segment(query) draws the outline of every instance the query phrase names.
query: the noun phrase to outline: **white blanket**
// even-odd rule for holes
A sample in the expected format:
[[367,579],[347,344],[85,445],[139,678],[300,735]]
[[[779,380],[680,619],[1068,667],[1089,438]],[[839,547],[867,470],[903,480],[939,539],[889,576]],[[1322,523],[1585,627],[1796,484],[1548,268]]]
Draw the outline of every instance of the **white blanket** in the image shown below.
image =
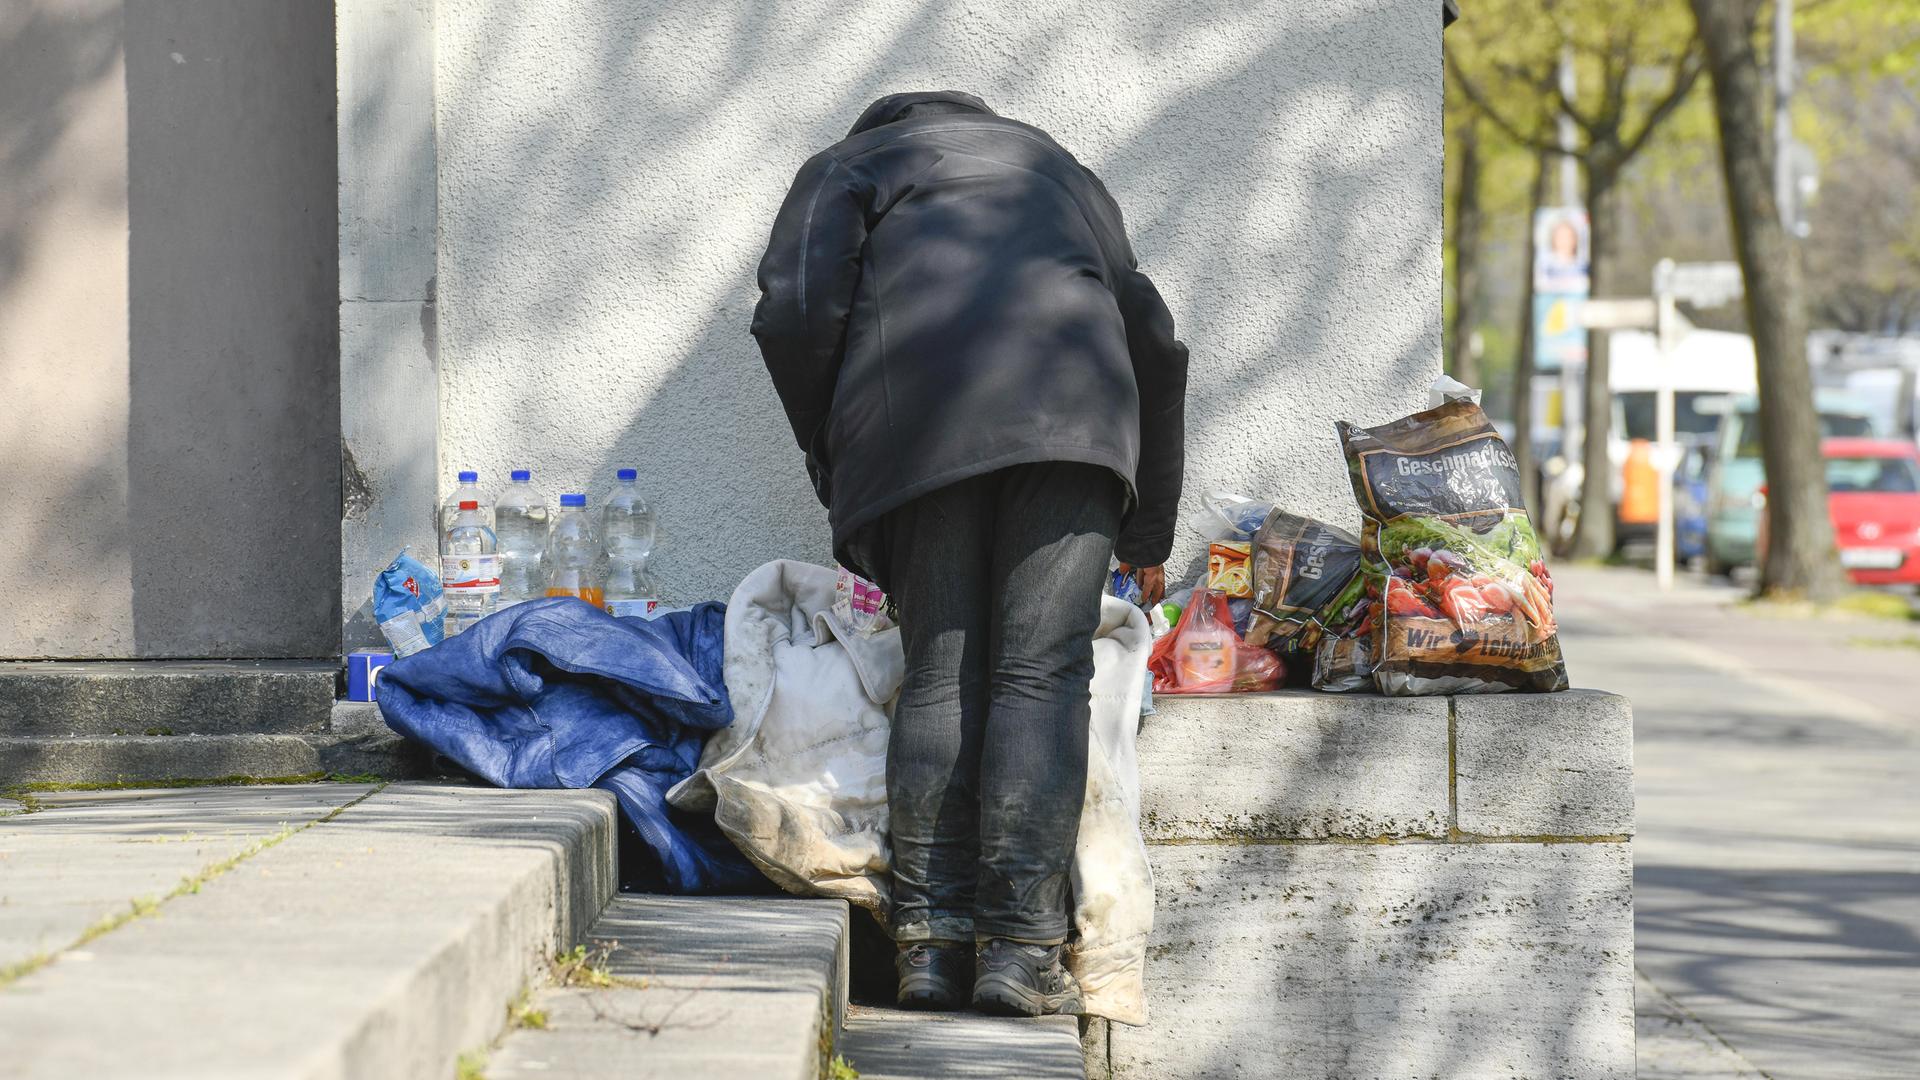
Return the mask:
[[[791,893],[847,899],[887,921],[889,898],[885,768],[890,710],[905,668],[898,630],[855,634],[833,613],[835,571],[782,560],[757,569],[734,591],[726,617],[725,676],[736,719],[707,742],[698,771],[667,794],[682,809],[710,811],[729,838],[776,883]],[[1076,935],[1067,961],[1085,990],[1087,1013],[1131,1024],[1145,1024],[1144,962],[1153,913],[1153,882],[1139,828],[1139,790],[1134,746],[1150,632],[1141,611],[1109,597],[1096,639],[1089,777],[1072,874]]]

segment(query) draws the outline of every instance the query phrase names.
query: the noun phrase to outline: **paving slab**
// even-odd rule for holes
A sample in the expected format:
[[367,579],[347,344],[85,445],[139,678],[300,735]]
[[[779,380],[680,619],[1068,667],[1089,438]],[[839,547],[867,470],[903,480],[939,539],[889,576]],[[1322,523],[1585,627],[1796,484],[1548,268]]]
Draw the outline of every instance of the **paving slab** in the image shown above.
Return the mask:
[[20,736],[180,734],[293,733],[320,729],[328,719],[340,667],[336,661],[155,661],[34,661],[0,662],[0,735]]
[[1553,694],[1461,696],[1455,698],[1457,825],[1465,833],[1488,836],[1625,836],[1634,832],[1633,713],[1625,697],[1600,691],[1575,689]]
[[[0,989],[0,1044],[9,1048],[1,1074],[10,1077],[421,1077],[449,1075],[457,1054],[493,1040],[505,1024],[505,1007],[558,949],[576,940],[615,889],[615,805],[599,791],[510,791],[450,784],[394,784],[239,861],[222,873]],[[2,821],[50,829],[62,809]]]
[[1137,742],[1141,778],[1143,830],[1149,840],[1445,836],[1449,818],[1447,758],[1448,720],[1446,700],[1283,691],[1267,694],[1155,699],[1156,713],[1144,719]]
[[686,985],[544,992],[535,1003],[546,1014],[544,1029],[515,1031],[498,1050],[488,1055],[483,1072],[487,1080],[564,1077],[582,1080],[814,1080],[822,1074],[823,1049],[832,1042],[819,995],[799,990],[715,989]]
[[[1920,654],[1896,643],[1915,636],[1914,624],[1891,620],[1822,618],[1807,612],[1741,607],[1742,591],[1680,578],[1670,594],[1658,591],[1649,573],[1623,569],[1556,566],[1562,640],[1575,681],[1626,693],[1635,705],[1637,793],[1636,878],[1637,959],[1642,977],[1755,1072],[1769,1077],[1912,1078],[1920,1055],[1920,750]],[[1649,1077],[1675,1072],[1670,1060],[1642,1056]]]
[[1636,1080],[1767,1080],[1763,1074],[1696,1017],[1642,976],[1636,978],[1636,1038],[1638,1067]]
[[1082,1080],[1086,1076],[1077,1021],[1072,1016],[1029,1019],[990,1017],[975,1013],[933,1013],[857,1007],[850,1016],[838,1051],[863,1080]]
[[332,812],[373,790],[368,784],[303,785],[48,793],[33,797],[38,811],[0,819],[0,972],[66,947],[92,925],[128,911],[134,903],[156,900],[206,868],[243,853],[256,844]]
[[615,898],[585,936],[589,953],[613,985],[549,987],[534,997],[534,1006],[546,1013],[546,1028],[514,1030],[489,1057],[486,1074],[492,1080],[537,1076],[808,1078],[817,1076],[845,1012],[850,912],[845,901],[771,896],[732,898],[621,895]]

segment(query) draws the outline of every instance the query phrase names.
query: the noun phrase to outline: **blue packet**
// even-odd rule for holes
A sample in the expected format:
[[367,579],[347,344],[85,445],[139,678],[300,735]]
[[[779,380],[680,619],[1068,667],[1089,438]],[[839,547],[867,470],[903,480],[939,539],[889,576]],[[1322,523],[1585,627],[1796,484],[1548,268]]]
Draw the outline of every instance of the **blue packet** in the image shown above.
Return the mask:
[[432,570],[408,554],[408,549],[403,549],[390,566],[376,577],[373,606],[375,620],[397,656],[404,657],[443,641],[446,604],[439,578]]
[[1134,606],[1140,606],[1145,596],[1135,573],[1123,571],[1116,567],[1110,571],[1109,586],[1108,590],[1110,594]]

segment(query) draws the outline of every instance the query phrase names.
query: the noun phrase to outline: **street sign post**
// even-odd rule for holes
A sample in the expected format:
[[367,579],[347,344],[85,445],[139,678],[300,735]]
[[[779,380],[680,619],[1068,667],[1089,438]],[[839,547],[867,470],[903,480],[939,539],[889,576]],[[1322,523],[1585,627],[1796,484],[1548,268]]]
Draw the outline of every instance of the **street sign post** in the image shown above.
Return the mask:
[[1659,357],[1656,391],[1655,439],[1651,457],[1658,478],[1655,564],[1657,587],[1666,591],[1672,587],[1674,534],[1673,480],[1684,454],[1676,436],[1673,358],[1679,342],[1691,328],[1676,306],[1683,300],[1697,307],[1719,307],[1742,297],[1744,284],[1739,265],[1729,262],[1679,264],[1665,258],[1654,268],[1653,297],[1590,299],[1582,304],[1581,319],[1586,330],[1654,329]]
[[1657,586],[1663,591],[1671,588],[1674,571],[1673,478],[1683,456],[1676,438],[1673,357],[1679,343],[1690,328],[1676,307],[1681,299],[1697,307],[1718,307],[1742,298],[1745,282],[1736,262],[1678,264],[1665,258],[1654,269],[1657,344],[1660,356],[1656,401],[1656,442],[1653,458],[1659,480],[1655,562]]

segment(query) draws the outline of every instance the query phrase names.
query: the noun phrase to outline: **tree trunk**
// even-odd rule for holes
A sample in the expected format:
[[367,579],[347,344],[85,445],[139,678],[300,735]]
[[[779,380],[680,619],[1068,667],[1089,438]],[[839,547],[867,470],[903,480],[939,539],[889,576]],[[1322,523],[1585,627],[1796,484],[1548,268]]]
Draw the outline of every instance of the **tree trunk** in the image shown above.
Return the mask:
[[[1584,437],[1582,451],[1583,472],[1577,525],[1571,552],[1573,558],[1606,558],[1615,549],[1615,513],[1613,501],[1613,467],[1609,446],[1612,412],[1608,342],[1604,332],[1589,334],[1589,353],[1583,383]],[[1613,296],[1612,235],[1616,218],[1617,148],[1593,146],[1584,160],[1590,227],[1591,296]]]
[[1480,387],[1479,368],[1472,341],[1478,318],[1480,246],[1483,227],[1480,205],[1481,168],[1476,124],[1469,122],[1460,129],[1459,170],[1456,180],[1454,224],[1454,313],[1450,331],[1452,376],[1468,386]]
[[1690,0],[1708,60],[1734,239],[1745,285],[1747,315],[1756,350],[1763,463],[1766,471],[1768,548],[1760,572],[1760,594],[1828,599],[1845,590],[1847,580],[1837,561],[1806,340],[1797,250],[1784,231],[1773,195],[1770,131],[1766,105],[1766,75],[1754,46],[1759,0]]
[[[1534,354],[1534,246],[1532,240],[1533,221],[1545,203],[1549,178],[1549,154],[1536,152],[1536,175],[1524,224],[1525,248],[1520,328],[1513,380],[1515,437],[1513,448],[1521,481],[1523,501],[1538,530],[1545,530],[1549,524],[1542,520],[1538,466],[1534,459],[1532,400],[1532,383],[1535,370]],[[1542,531],[1543,544],[1547,535]]]

